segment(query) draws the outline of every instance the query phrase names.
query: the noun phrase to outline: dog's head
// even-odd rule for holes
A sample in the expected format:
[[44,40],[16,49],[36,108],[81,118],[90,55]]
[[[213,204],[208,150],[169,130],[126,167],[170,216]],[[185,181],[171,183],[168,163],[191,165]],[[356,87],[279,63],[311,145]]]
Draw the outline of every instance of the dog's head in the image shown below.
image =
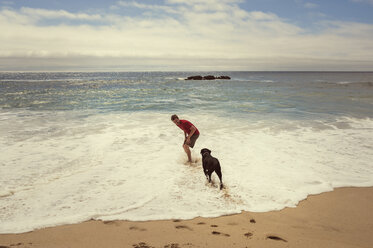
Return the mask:
[[201,152],[200,152],[202,156],[203,157],[204,157],[211,154],[211,151],[209,149],[205,148],[201,149]]

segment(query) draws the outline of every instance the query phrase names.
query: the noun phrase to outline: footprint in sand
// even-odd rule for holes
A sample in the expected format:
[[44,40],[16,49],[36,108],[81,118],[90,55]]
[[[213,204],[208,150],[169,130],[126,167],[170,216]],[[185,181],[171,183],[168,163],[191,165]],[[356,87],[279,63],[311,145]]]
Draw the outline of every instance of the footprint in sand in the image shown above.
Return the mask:
[[141,231],[145,231],[148,229],[141,228],[134,226],[129,227],[130,230],[136,230]]
[[245,233],[244,236],[248,238],[251,238],[253,235],[253,233],[247,232],[249,233]]
[[211,227],[218,227],[218,225],[211,225]]
[[265,238],[268,239],[279,241],[287,242],[288,241],[284,239],[274,235],[269,235]]
[[169,244],[164,246],[164,248],[180,248],[179,244],[175,243],[171,244]]
[[226,237],[230,237],[230,235],[228,234],[221,233],[217,231],[213,231],[212,234],[215,235],[221,235]]
[[184,225],[178,225],[174,227],[177,229],[186,229],[192,231],[194,230],[189,227]]
[[119,226],[119,223],[115,221],[103,221],[103,224],[108,225],[112,225]]
[[234,226],[238,225],[238,223],[232,222],[231,222],[226,224],[229,224],[227,225]]
[[[18,246],[24,245],[22,244],[24,243],[18,243],[16,244],[11,244],[10,247]],[[32,245],[32,243],[29,243],[29,245]],[[4,247],[2,246],[0,246],[0,248]],[[6,247],[7,247],[7,246],[3,246]],[[8,248],[9,248],[9,247],[8,247]]]
[[132,246],[135,248],[154,248],[156,247],[150,246],[144,242],[139,242],[141,243],[135,244]]

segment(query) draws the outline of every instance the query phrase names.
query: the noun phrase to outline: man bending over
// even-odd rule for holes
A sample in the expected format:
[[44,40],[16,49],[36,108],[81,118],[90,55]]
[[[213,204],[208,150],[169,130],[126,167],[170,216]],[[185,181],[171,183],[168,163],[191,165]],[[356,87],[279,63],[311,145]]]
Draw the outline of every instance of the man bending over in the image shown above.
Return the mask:
[[172,114],[171,119],[178,127],[184,131],[185,139],[183,145],[184,150],[186,153],[188,157],[188,162],[192,163],[191,152],[189,148],[189,147],[193,148],[196,141],[199,136],[199,132],[197,128],[190,122],[186,120],[180,120],[178,116],[177,115],[173,115]]

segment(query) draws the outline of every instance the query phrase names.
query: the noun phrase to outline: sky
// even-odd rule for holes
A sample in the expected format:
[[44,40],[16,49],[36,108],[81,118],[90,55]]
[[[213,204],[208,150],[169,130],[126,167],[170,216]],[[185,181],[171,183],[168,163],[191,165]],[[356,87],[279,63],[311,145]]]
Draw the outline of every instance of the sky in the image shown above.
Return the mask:
[[0,0],[0,71],[228,71],[232,70],[249,71],[373,71],[373,0],[202,0],[109,0],[103,1],[95,0],[85,1],[74,0]]

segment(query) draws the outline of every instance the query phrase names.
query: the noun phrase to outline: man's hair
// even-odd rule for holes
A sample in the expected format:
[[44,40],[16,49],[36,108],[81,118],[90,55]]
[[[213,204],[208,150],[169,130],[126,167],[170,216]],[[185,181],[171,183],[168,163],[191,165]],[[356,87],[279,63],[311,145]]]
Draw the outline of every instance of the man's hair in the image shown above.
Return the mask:
[[171,116],[171,120],[173,121],[175,119],[179,119],[179,117],[175,114]]

